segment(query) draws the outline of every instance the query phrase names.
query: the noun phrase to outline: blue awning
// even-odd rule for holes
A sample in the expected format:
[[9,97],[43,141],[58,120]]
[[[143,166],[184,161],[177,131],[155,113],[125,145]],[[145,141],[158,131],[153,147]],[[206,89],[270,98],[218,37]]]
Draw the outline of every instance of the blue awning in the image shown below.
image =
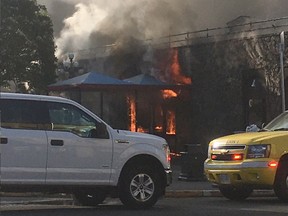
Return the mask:
[[82,89],[87,88],[98,88],[105,87],[130,85],[132,84],[125,81],[124,81],[105,75],[101,73],[94,72],[90,72],[67,80],[57,82],[48,86],[49,91],[58,90],[62,90],[74,88],[78,87]]
[[166,85],[165,83],[159,80],[158,80],[154,77],[150,75],[146,74],[142,74],[135,76],[124,80],[124,81],[135,84],[142,85],[157,85],[155,86],[162,85]]
[[90,72],[67,80],[57,82],[48,86],[48,91],[59,91],[77,88],[83,90],[107,89],[118,88],[116,89],[123,88],[129,88],[129,90],[134,89],[143,89],[141,88],[148,89],[146,88],[153,89],[180,89],[191,86],[185,85],[175,85],[167,84],[161,81],[150,75],[146,74],[141,74],[124,80],[120,80],[100,73],[94,72]]
[[49,85],[49,87],[62,86],[68,85],[73,86],[75,86],[83,84],[86,85],[84,84],[110,85],[117,85],[128,84],[127,82],[99,73],[94,72],[90,72],[67,80],[57,82],[57,83]]

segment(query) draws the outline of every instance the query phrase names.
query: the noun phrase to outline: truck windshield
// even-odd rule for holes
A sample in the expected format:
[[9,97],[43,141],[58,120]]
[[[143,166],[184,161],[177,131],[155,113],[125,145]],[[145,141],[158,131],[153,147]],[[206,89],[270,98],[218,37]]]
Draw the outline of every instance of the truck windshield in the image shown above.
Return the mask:
[[281,114],[274,119],[262,129],[270,131],[288,130],[288,112],[285,112]]

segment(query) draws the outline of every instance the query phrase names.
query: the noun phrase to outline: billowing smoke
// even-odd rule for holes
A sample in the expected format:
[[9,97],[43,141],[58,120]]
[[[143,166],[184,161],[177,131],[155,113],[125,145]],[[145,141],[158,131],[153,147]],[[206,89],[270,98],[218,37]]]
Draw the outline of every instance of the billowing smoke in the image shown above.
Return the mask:
[[285,16],[288,8],[287,0],[240,0],[181,0],[177,1],[173,0],[120,0],[122,1],[109,0],[37,0],[41,4],[45,4],[53,19],[57,48],[58,46],[57,55],[60,58],[62,54],[70,51],[88,49],[113,43],[120,38],[131,37],[139,40],[154,38],[176,33],[181,33],[201,29],[223,26],[229,21],[241,15],[252,16],[258,19],[264,19]]
[[[138,41],[166,36],[170,34],[175,34],[202,29],[226,26],[227,22],[240,16],[250,16],[260,20],[273,18],[287,16],[288,5],[286,0],[225,0],[123,0],[120,1],[112,0],[38,0],[38,3],[47,5],[48,11],[51,15],[54,26],[57,50],[56,55],[59,59],[66,57],[68,52],[72,52],[91,49],[107,45],[125,41],[134,44]],[[138,50],[134,56],[135,62],[141,62],[142,57],[147,56],[147,52],[140,49],[137,45],[129,48]],[[123,49],[118,49],[114,53],[118,59],[126,51],[129,46],[123,47],[119,47]],[[144,64],[145,68],[148,65]],[[122,51],[121,55],[119,51]]]
[[73,14],[71,16],[64,19],[64,25],[59,35],[56,35],[57,55],[58,57],[70,50],[80,50],[92,48],[113,43],[120,38],[132,37],[139,40],[148,39],[181,32],[188,31],[195,28],[194,21],[197,17],[190,0],[183,0],[179,2],[172,0],[128,0],[118,1],[88,0],[77,3],[77,1],[66,1],[62,0],[62,2],[53,2],[47,9],[51,11],[62,3],[62,7],[76,2]]

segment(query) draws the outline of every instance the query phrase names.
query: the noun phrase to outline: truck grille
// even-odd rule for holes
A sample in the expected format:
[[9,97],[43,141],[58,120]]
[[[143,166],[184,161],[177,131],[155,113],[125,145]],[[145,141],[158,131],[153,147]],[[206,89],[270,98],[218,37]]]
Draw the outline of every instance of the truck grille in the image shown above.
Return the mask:
[[244,145],[228,145],[230,146],[224,145],[217,146],[219,145],[215,146],[212,146],[212,150],[244,150],[246,146]]
[[215,146],[212,146],[211,151],[211,158],[212,160],[223,161],[236,161],[243,160],[244,156],[244,151],[246,147],[245,145],[220,145]]

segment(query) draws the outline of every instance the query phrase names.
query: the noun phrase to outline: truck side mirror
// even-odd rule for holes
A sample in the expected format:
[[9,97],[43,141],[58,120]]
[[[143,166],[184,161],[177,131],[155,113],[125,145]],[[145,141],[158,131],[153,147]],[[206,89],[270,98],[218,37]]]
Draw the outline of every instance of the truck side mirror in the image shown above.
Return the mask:
[[107,139],[109,139],[109,134],[107,130],[106,125],[103,123],[99,123],[97,124],[95,129],[91,129],[90,132],[89,137],[92,138]]

